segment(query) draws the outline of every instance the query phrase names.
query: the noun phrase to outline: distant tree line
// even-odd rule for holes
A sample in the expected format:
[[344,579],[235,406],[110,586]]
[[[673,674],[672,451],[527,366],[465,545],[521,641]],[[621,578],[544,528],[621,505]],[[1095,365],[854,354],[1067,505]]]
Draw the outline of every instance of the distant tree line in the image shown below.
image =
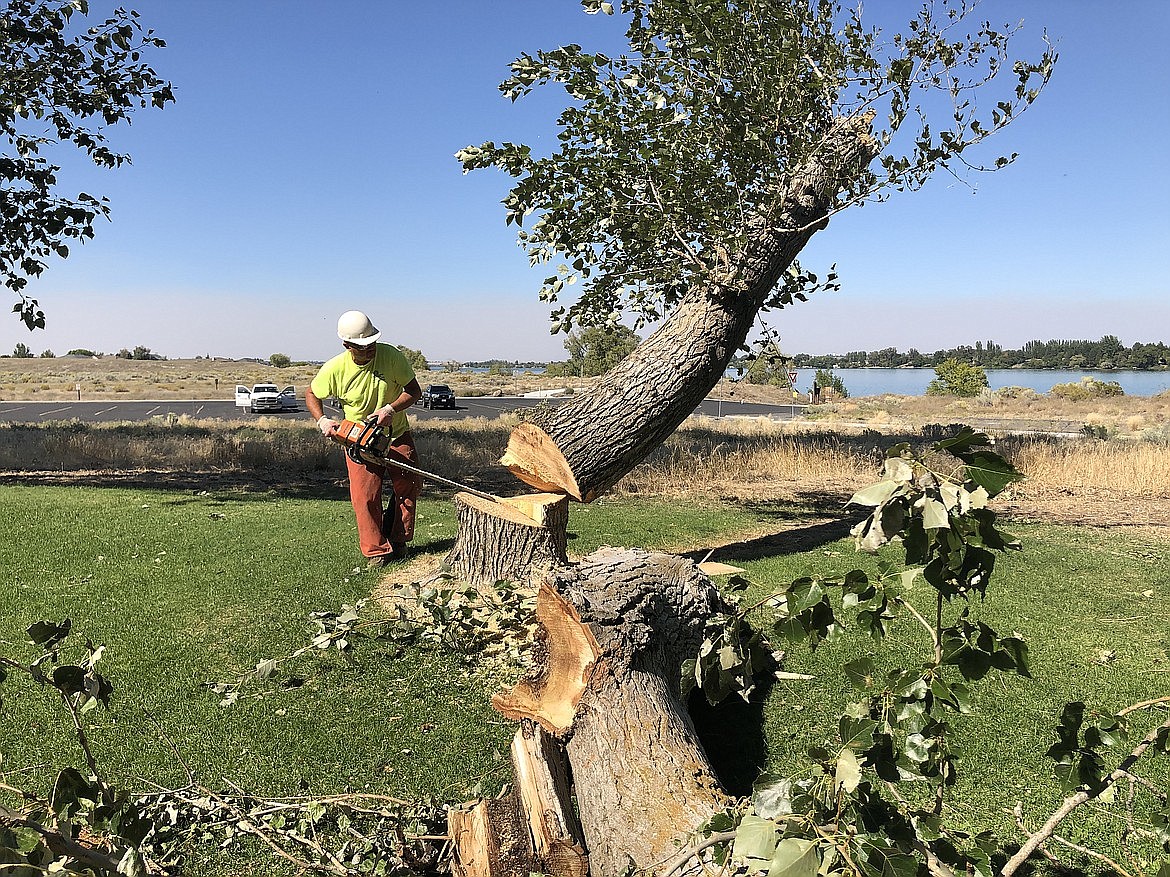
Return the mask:
[[1091,369],[1159,370],[1170,367],[1170,348],[1164,342],[1148,343],[1138,342],[1127,348],[1115,335],[1105,335],[1099,341],[1069,340],[1030,341],[1017,350],[1006,349],[992,341],[976,342],[974,346],[964,346],[924,353],[912,348],[904,353],[892,347],[874,351],[859,351],[838,355],[794,354],[792,364],[796,367],[821,369],[879,367],[936,367],[949,360],[955,360],[984,368]]

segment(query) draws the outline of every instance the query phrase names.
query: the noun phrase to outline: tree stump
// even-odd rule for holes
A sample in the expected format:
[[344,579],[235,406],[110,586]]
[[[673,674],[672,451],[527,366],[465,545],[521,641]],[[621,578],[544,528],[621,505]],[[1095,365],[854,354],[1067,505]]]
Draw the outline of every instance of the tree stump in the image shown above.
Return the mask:
[[525,583],[567,563],[568,496],[547,494],[531,494],[494,501],[462,492],[455,495],[458,530],[455,544],[444,561],[444,571],[475,585],[489,585],[505,580]]

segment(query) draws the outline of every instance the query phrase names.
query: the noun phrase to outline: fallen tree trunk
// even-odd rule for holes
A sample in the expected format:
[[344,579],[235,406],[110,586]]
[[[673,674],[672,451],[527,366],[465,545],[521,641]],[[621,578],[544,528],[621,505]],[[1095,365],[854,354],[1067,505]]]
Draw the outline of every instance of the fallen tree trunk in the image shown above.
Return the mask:
[[[680,664],[701,645],[706,618],[725,607],[716,589],[689,559],[639,550],[602,549],[577,565],[554,571],[550,579],[563,598],[557,610],[569,616],[548,628],[548,665],[591,664],[564,738],[592,877],[620,877],[632,867],[647,870],[675,855],[689,834],[730,804],[698,739],[680,696]],[[564,694],[552,685],[533,687],[524,681],[511,693],[493,702],[508,704],[506,714],[557,727],[548,716],[564,714]],[[552,631],[573,628],[577,612],[601,651],[595,662],[579,636],[562,636]]]
[[543,491],[566,493],[581,502],[589,502],[605,492],[664,441],[709,393],[725,372],[732,356],[744,343],[756,317],[784,273],[813,234],[825,226],[841,192],[851,187],[879,149],[870,134],[871,115],[841,120],[826,136],[826,147],[795,173],[770,214],[758,217],[739,255],[713,272],[711,281],[688,292],[658,329],[629,356],[600,379],[593,392],[577,396],[515,427],[501,462],[521,480]]

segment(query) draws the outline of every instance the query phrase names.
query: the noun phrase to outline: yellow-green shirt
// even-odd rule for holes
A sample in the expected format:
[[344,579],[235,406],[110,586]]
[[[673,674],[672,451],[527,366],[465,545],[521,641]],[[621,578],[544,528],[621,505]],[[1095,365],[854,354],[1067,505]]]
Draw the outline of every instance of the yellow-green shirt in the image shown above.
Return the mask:
[[[376,409],[391,403],[401,394],[405,385],[415,378],[412,367],[401,350],[394,346],[378,343],[373,361],[361,366],[356,364],[348,351],[344,351],[325,363],[310,384],[313,393],[320,399],[335,397],[341,400],[346,419],[361,422]],[[391,435],[396,437],[410,429],[406,412],[399,411],[394,414],[391,425]]]

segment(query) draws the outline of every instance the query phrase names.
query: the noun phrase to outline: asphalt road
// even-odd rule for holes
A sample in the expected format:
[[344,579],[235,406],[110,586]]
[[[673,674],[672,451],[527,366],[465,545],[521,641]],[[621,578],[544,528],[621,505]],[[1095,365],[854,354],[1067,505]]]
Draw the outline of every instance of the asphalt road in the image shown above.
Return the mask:
[[[19,423],[34,423],[77,420],[84,422],[148,422],[155,418],[164,419],[169,415],[226,420],[255,417],[304,418],[308,415],[301,409],[274,414],[252,415],[236,407],[232,400],[160,401],[88,401],[0,401],[0,422]],[[455,409],[429,410],[416,405],[409,412],[420,419],[478,416],[494,418],[506,412],[546,402],[555,405],[564,400],[521,397],[465,397],[457,400]],[[790,419],[804,412],[803,404],[777,405],[705,400],[695,411],[713,417],[746,416]]]

